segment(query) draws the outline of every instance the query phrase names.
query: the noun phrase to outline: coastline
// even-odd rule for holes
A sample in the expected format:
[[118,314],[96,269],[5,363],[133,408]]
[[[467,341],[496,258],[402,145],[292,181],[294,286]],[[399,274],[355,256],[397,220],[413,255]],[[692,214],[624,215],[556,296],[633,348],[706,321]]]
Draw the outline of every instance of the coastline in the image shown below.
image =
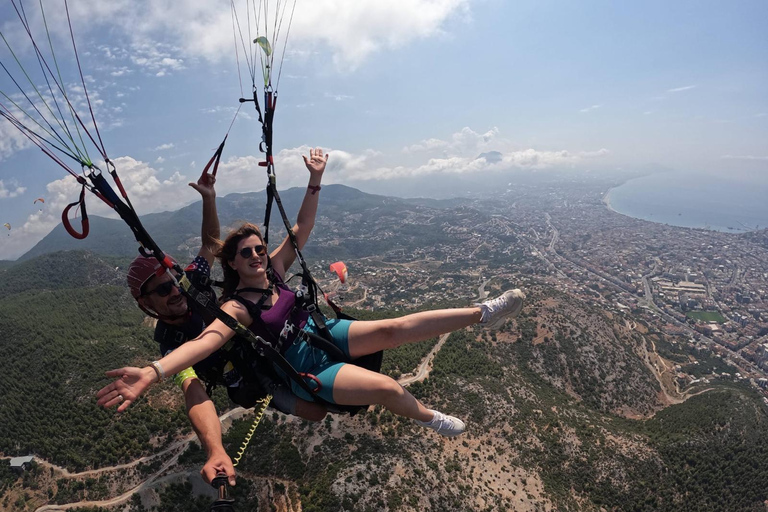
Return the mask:
[[[679,173],[671,180],[673,184],[669,187],[660,186],[655,183],[648,184],[645,176],[632,178],[622,183],[612,186],[604,192],[601,201],[609,211],[627,217],[672,227],[721,232],[719,233],[740,234],[755,231],[768,224],[768,212],[763,209],[756,210],[753,205],[750,209],[731,212],[724,210],[710,210],[702,216],[701,208],[691,207],[700,199],[696,196],[677,193],[683,189],[679,181],[682,175],[685,179],[685,174]],[[738,197],[743,197],[743,188],[726,190],[724,199],[733,200]],[[622,190],[617,197],[616,189],[629,186],[630,190]],[[634,186],[628,184],[636,180],[644,180]],[[711,187],[705,193],[713,194]],[[754,229],[751,223],[756,223]],[[745,204],[755,203],[752,201]],[[638,207],[640,201],[642,206]]]
[[622,186],[628,182],[621,183],[622,184],[612,187],[606,191],[603,195],[602,201],[608,210],[614,213],[624,215],[614,209],[611,203],[610,195],[613,190],[619,186]]

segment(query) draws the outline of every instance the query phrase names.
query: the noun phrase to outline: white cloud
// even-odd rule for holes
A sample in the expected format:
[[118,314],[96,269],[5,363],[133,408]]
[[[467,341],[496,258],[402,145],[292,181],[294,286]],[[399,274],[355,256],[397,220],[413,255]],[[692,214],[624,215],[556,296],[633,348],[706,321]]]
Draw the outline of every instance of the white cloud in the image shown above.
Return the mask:
[[697,87],[697,85],[687,85],[689,86],[685,86],[669,89],[666,91],[669,93],[674,93],[681,92],[693,89]]
[[8,157],[21,150],[31,147],[32,145],[31,141],[6,119],[0,117],[0,161]]
[[153,73],[157,76],[165,76],[171,72],[181,70],[185,68],[183,59],[172,56],[177,55],[182,51],[180,49],[155,41],[140,41],[132,43],[132,51],[130,57],[131,62],[135,65],[145,69],[148,72]]
[[161,151],[171,149],[175,147],[175,143],[164,143],[154,148],[154,151]]
[[159,155],[155,161],[155,163],[156,163],[160,164],[165,162],[165,158]]
[[177,170],[171,177],[163,181],[162,184],[168,186],[175,185],[186,182],[186,176],[181,174]]
[[592,105],[589,107],[584,108],[578,111],[581,113],[587,113],[597,109],[601,108],[602,105],[600,104],[594,104],[596,105]]
[[[544,169],[556,166],[576,166],[588,159],[600,158],[608,154],[609,150],[570,152],[565,150],[559,151],[542,151],[531,148],[518,150],[513,143],[500,137],[499,129],[495,127],[484,133],[479,133],[467,127],[451,136],[449,140],[430,138],[404,148],[406,154],[440,154],[441,156],[428,159],[427,162],[408,166],[404,165],[387,166],[368,161],[360,162],[346,170],[346,177],[351,180],[391,179],[412,176],[434,174],[461,174],[479,172],[486,170],[504,170],[512,168]],[[479,155],[492,150],[500,156],[493,158],[478,158]]]
[[325,97],[337,101],[342,101],[354,99],[354,96],[341,94],[337,94],[325,93]]
[[416,144],[410,145],[403,148],[403,152],[408,153],[430,152],[439,151],[445,154],[473,154],[488,149],[491,144],[496,142],[499,131],[497,127],[494,127],[484,133],[478,133],[468,127],[464,127],[460,131],[453,134],[448,141],[435,138],[426,139]]
[[[319,44],[329,47],[339,68],[350,69],[358,66],[374,53],[404,47],[416,40],[444,34],[444,25],[451,17],[468,12],[471,0],[313,0],[297,4],[291,28],[289,50],[285,59],[311,60],[318,51],[315,47]],[[69,6],[73,20],[89,20],[74,29],[79,34],[100,23],[121,31],[132,41],[130,58],[135,64],[146,68],[154,74],[161,75],[184,68],[186,58],[201,58],[209,60],[234,59],[231,11],[227,2],[203,2],[192,0],[82,0]],[[247,40],[246,0],[235,0],[241,25]],[[116,48],[99,47],[106,59],[117,61],[126,56]],[[65,28],[60,23],[51,29],[64,36]],[[283,30],[287,29],[289,11],[283,23]],[[292,3],[287,1],[282,4],[290,9]]]
[[741,155],[725,155],[720,158],[724,159],[733,160],[756,161],[768,161],[768,156]]
[[3,180],[0,180],[0,199],[10,198],[14,198],[20,196],[26,191],[26,187],[21,186],[19,183],[12,179],[8,186],[6,186]]
[[376,158],[378,154],[367,154],[355,155],[339,151],[331,152],[332,161],[327,172],[332,182],[386,180],[428,175],[472,174],[487,171],[505,171],[513,168],[538,170],[556,167],[574,167],[596,158],[601,158],[610,152],[606,149],[592,151],[570,152],[565,150],[559,151],[541,151],[530,148],[523,150],[503,152],[500,160],[461,156],[453,156],[442,158],[430,158],[424,163],[412,166],[398,165],[393,166],[381,165]]
[[121,66],[120,68],[112,70],[110,73],[111,76],[116,77],[120,77],[132,73],[132,70],[125,66]]
[[426,139],[416,144],[411,145],[403,148],[403,152],[409,153],[413,153],[427,151],[432,151],[446,148],[450,145],[448,142],[443,140],[434,138],[429,138],[431,139]]

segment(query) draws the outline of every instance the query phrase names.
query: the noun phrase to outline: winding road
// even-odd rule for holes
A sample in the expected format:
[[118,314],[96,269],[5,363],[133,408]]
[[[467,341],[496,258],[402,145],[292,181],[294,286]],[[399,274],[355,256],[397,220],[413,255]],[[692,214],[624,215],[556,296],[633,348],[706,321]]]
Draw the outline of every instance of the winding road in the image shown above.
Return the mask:
[[440,336],[439,340],[422,361],[418,367],[414,375],[405,377],[401,377],[398,381],[404,387],[414,382],[421,382],[428,376],[431,369],[431,363],[450,335],[450,333],[447,333]]
[[[130,499],[132,495],[145,489],[181,475],[197,474],[196,470],[172,474],[159,479],[159,476],[177,463],[179,456],[184,452],[184,448],[192,441],[197,438],[197,434],[191,434],[173,443],[166,448],[152,455],[138,459],[129,463],[117,465],[76,473],[72,473],[65,469],[50,463],[41,459],[37,459],[38,464],[55,469],[60,472],[64,478],[74,478],[98,475],[105,472],[128,469],[140,464],[168,454],[175,450],[179,450],[162,465],[160,469],[148,477],[145,481],[116,497],[107,500],[78,502],[66,504],[49,504],[37,508],[34,512],[58,511],[87,506],[105,507],[120,504]],[[219,417],[222,423],[231,418],[244,416],[249,410],[238,407],[227,412]]]

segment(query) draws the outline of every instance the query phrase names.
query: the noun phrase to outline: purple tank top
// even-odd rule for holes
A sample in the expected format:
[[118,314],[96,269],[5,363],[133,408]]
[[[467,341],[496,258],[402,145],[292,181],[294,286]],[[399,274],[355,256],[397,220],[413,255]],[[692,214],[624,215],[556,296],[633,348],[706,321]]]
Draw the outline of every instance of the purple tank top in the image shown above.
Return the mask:
[[264,325],[274,337],[279,337],[281,333],[286,327],[286,323],[295,325],[292,333],[288,334],[287,339],[280,351],[284,351],[295,338],[298,334],[298,330],[302,329],[306,324],[309,313],[300,308],[292,318],[291,317],[296,300],[296,294],[278,278],[276,285],[279,295],[277,301],[268,309],[261,310],[261,318],[263,323],[254,321],[249,327],[256,335],[260,335]]

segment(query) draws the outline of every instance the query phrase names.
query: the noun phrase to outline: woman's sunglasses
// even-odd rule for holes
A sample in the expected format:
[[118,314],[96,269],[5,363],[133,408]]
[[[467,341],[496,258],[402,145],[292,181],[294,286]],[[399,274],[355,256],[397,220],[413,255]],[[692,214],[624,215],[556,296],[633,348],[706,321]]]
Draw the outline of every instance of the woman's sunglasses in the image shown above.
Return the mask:
[[146,292],[141,295],[146,296],[153,294],[157,294],[160,297],[165,297],[169,295],[172,291],[172,289],[177,286],[174,281],[166,281],[150,291]]
[[251,257],[252,253],[255,252],[259,256],[264,256],[266,253],[266,245],[257,245],[253,247],[245,247],[240,250],[239,254],[243,259],[247,259]]

